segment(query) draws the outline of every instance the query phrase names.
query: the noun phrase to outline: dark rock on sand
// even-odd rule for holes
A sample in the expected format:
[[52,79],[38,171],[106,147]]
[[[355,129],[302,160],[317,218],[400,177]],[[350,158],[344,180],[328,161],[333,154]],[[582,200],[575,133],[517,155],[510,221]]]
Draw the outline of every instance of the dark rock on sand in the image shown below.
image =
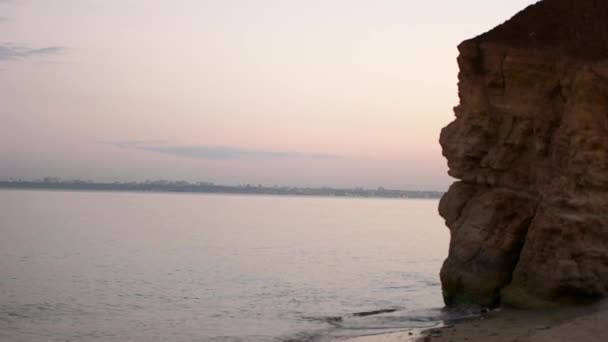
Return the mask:
[[442,199],[439,209],[451,231],[450,253],[440,272],[445,300],[448,305],[464,303],[493,306],[503,303],[523,307],[592,301],[608,295],[608,2],[597,0],[545,0],[529,7],[498,27],[459,46],[459,87],[460,105],[455,108],[456,120],[442,130],[440,141],[449,166],[449,174],[458,179]]

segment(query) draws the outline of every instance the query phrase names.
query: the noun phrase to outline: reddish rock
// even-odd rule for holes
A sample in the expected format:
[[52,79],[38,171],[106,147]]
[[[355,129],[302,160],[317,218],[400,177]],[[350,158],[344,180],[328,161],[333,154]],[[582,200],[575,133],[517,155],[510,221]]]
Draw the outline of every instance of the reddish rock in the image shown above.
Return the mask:
[[446,304],[469,303],[491,306],[504,303],[522,307],[591,300],[608,295],[608,2],[593,0],[545,0],[529,7],[492,31],[459,45],[459,87],[460,105],[455,108],[456,120],[442,130],[440,141],[449,166],[449,174],[458,179],[440,202],[440,212],[451,231],[450,252],[440,273]]

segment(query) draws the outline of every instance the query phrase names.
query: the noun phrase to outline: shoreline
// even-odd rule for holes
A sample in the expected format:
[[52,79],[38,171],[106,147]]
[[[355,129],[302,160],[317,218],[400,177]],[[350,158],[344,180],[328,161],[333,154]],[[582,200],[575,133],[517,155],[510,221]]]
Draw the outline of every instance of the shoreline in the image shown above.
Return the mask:
[[410,329],[399,332],[350,338],[342,341],[353,342],[455,342],[459,341],[474,342],[514,342],[593,341],[605,341],[608,330],[608,300],[587,306],[527,311],[512,309],[503,309],[490,312],[479,317],[456,322],[444,321],[443,327],[426,329]]

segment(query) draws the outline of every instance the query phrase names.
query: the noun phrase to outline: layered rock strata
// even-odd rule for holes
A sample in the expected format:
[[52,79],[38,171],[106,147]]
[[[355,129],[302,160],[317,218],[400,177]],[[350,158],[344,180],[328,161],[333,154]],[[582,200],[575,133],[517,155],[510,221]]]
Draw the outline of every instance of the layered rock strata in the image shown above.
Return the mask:
[[442,130],[440,142],[449,167],[449,174],[458,179],[441,200],[439,210],[451,232],[449,255],[441,270],[441,280],[446,304],[470,303],[488,306],[503,304],[525,307],[589,301],[608,295],[608,1],[590,0],[545,0],[529,7],[492,31],[459,45],[459,104],[455,109],[456,119]]

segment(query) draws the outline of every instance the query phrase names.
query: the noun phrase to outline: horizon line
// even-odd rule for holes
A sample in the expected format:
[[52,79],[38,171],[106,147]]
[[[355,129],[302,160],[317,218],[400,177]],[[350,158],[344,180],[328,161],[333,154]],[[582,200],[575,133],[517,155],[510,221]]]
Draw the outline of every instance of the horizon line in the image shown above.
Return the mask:
[[28,183],[51,184],[120,184],[125,185],[130,184],[151,185],[181,185],[200,186],[230,187],[237,188],[266,188],[271,189],[275,188],[280,189],[311,189],[348,190],[381,191],[423,192],[446,193],[447,189],[442,190],[432,189],[407,189],[386,187],[381,185],[376,187],[354,186],[347,187],[343,186],[330,186],[326,185],[318,186],[300,186],[276,184],[270,185],[259,183],[220,184],[208,181],[196,181],[161,179],[131,180],[127,181],[107,181],[75,179],[63,179],[60,177],[54,177],[48,176],[40,179],[27,179],[11,177],[7,179],[0,179],[0,183]]

